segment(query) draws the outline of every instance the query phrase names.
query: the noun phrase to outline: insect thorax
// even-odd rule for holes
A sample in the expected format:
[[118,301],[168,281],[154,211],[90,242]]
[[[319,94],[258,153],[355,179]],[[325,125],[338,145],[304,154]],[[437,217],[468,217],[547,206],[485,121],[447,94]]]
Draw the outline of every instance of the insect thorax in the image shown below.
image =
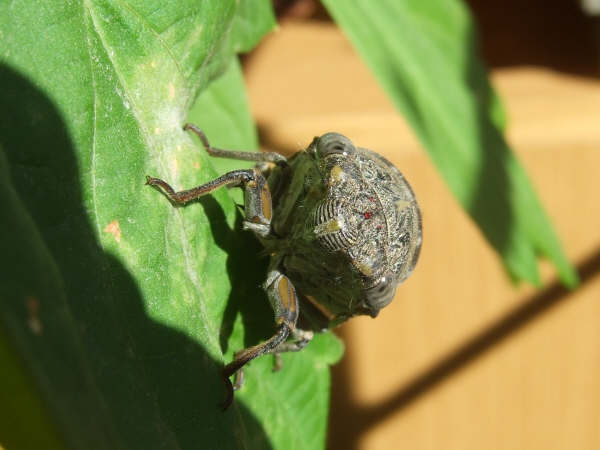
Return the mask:
[[376,314],[382,305],[374,309],[365,303],[367,294],[382,278],[388,277],[388,286],[392,289],[409,275],[417,258],[421,238],[419,211],[412,191],[398,170],[385,159],[368,150],[359,148],[352,154],[330,154],[323,158],[310,149],[292,157],[288,171],[276,169],[268,181],[274,194],[273,230],[280,238],[272,249],[301,294],[309,297],[336,322],[357,314]]

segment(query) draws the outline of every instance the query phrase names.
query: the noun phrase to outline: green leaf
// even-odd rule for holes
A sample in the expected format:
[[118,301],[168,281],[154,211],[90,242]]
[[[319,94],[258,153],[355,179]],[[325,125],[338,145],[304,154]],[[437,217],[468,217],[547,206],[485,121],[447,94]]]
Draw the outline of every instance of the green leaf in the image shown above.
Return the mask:
[[456,197],[477,223],[492,246],[499,252],[508,271],[514,278],[539,283],[537,255],[542,254],[553,261],[564,284],[573,287],[577,282],[577,276],[562,252],[559,242],[537,198],[525,172],[505,141],[501,131],[505,120],[498,100],[487,79],[485,71],[477,55],[476,34],[472,20],[463,2],[438,0],[408,1],[383,0],[375,2],[364,0],[349,0],[344,2],[324,0],[326,6],[415,131]]
[[[177,188],[195,186],[217,175],[202,147],[182,127],[198,92],[205,91],[198,102],[205,116],[190,116],[206,129],[215,145],[256,146],[235,51],[249,50],[274,23],[270,5],[267,0],[157,1],[92,0],[48,3],[20,0],[0,5],[0,105],[0,204],[5,218],[0,223],[1,272],[0,293],[0,365],[18,381],[0,383],[0,398],[10,398],[17,411],[0,410],[0,443],[16,448],[40,448],[19,430],[47,437],[51,448],[272,448],[323,448],[329,377],[327,367],[339,355],[340,347],[333,336],[322,336],[307,351],[284,358],[283,372],[271,374],[269,357],[255,362],[247,370],[248,381],[231,409],[222,414],[219,405],[225,394],[219,371],[239,347],[256,343],[273,331],[272,314],[260,286],[266,265],[252,236],[239,230],[240,215],[226,189],[184,208],[175,208],[159,192],[144,185],[146,173],[165,178]],[[5,426],[25,417],[32,427]],[[310,415],[306,405],[320,408]],[[209,86],[212,79],[224,73],[223,77]],[[293,421],[283,421],[283,410]]]

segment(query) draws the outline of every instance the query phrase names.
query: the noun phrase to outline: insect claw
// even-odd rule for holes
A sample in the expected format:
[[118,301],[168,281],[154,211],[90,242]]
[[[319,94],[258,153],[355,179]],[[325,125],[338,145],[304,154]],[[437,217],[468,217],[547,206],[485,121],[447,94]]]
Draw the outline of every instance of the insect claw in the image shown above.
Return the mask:
[[229,378],[230,377],[228,377],[224,375],[223,378],[225,385],[226,391],[226,395],[224,400],[221,404],[222,410],[223,412],[227,410],[231,405],[233,401],[234,395],[234,388]]
[[239,369],[238,370],[235,375],[235,380],[233,384],[233,390],[235,391],[239,390],[242,386],[244,381],[244,371],[243,367]]

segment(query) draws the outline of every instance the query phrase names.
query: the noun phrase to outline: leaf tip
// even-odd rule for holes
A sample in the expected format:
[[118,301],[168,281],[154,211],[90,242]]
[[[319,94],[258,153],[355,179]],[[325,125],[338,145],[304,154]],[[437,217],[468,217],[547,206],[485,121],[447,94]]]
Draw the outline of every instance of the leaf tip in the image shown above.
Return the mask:
[[559,269],[559,277],[564,286],[571,290],[572,290],[578,287],[580,283],[580,279],[577,272],[570,264],[566,264],[565,266]]

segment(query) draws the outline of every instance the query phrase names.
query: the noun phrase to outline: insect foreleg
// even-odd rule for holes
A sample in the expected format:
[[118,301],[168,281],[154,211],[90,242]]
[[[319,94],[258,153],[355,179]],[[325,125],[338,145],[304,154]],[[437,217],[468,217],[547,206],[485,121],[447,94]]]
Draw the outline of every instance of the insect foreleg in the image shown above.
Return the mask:
[[146,184],[159,187],[174,203],[184,204],[207,194],[223,186],[241,186],[245,192],[245,219],[243,223],[244,229],[249,229],[262,236],[267,236],[270,232],[270,225],[272,214],[271,195],[265,178],[258,170],[252,169],[232,171],[205,184],[188,190],[176,191],[164,180],[147,176]]

